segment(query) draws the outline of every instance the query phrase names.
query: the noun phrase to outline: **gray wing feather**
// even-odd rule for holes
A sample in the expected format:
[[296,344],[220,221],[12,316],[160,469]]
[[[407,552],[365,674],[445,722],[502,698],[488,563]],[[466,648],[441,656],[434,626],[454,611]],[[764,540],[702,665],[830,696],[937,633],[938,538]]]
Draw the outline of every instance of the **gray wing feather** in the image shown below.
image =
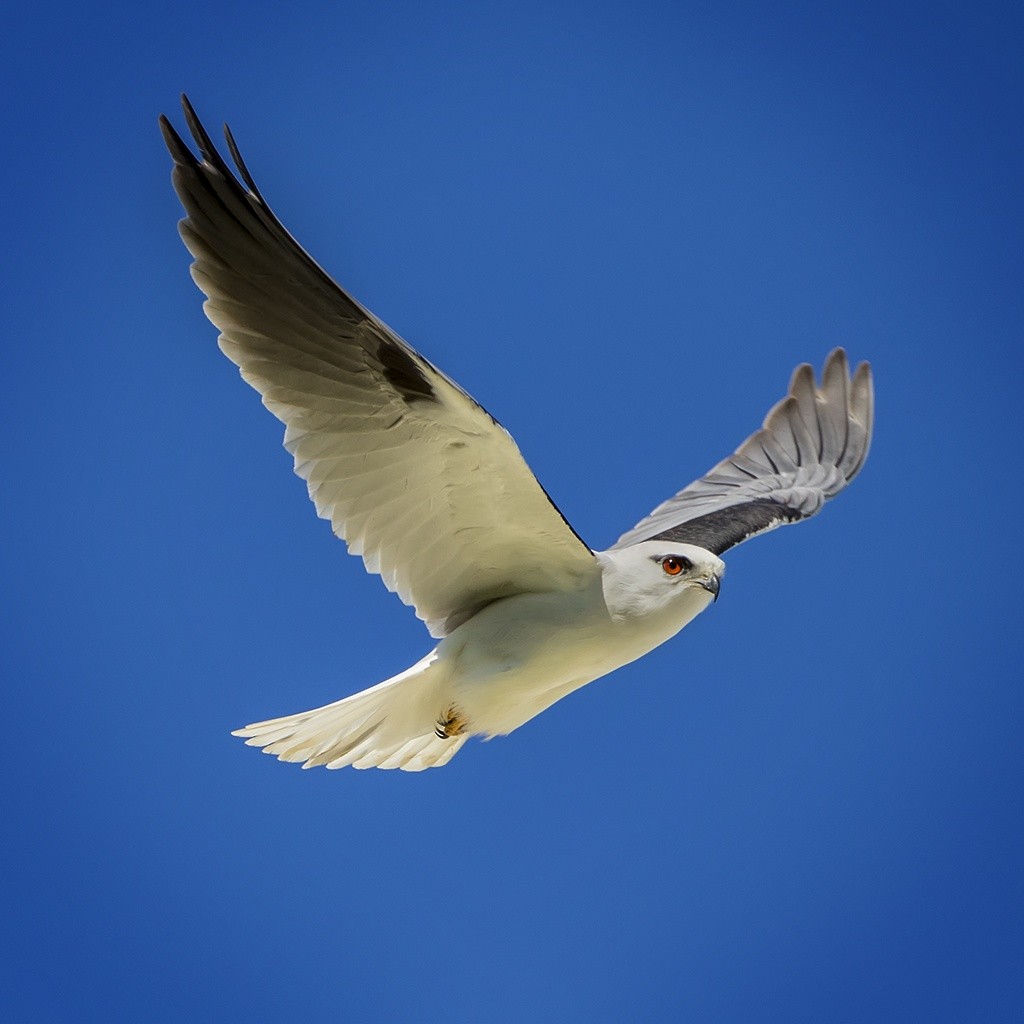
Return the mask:
[[521,592],[572,588],[598,570],[592,551],[581,541],[535,479],[508,433],[471,397],[338,286],[296,242],[266,205],[226,128],[225,133],[241,182],[223,160],[185,98],[185,118],[202,157],[198,160],[165,118],[160,123],[174,164],[173,183],[188,216],[179,224],[182,237],[194,257],[193,278],[206,296],[205,313],[220,330],[220,346],[285,426],[285,443],[319,513],[364,563],[423,618],[434,635],[443,636],[490,601]]
[[862,468],[869,449],[873,427],[873,384],[869,364],[861,363],[851,379],[845,351],[836,348],[827,359],[819,388],[810,365],[803,364],[795,369],[787,395],[769,411],[762,429],[746,440],[735,453],[661,505],[615,542],[616,549],[656,538],[696,544],[718,554],[758,533],[815,515],[827,501],[844,489]]

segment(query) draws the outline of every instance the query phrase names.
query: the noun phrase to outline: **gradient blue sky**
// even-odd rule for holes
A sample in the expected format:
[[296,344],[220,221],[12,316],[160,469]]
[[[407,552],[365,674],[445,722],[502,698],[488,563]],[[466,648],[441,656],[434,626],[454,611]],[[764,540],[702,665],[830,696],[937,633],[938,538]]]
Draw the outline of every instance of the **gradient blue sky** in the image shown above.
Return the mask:
[[[1021,560],[1022,321],[1022,19],[1013,4],[408,4],[36,4],[7,16],[3,61],[6,376],[0,653],[5,695],[0,1010],[5,1021],[876,1021],[1024,1020]],[[734,550],[720,602],[673,643],[568,699],[509,739],[469,745],[445,770],[420,774],[300,771],[246,749],[228,730],[248,721],[324,703],[400,670],[427,650],[426,631],[318,521],[279,443],[281,430],[218,351],[174,227],[180,213],[155,121],[186,89],[212,128],[227,118],[270,204],[325,267],[508,425],[540,479],[585,539],[600,548],[755,429],[800,360],[820,362],[835,343],[874,363],[878,388],[877,440],[863,476],[817,520]]]

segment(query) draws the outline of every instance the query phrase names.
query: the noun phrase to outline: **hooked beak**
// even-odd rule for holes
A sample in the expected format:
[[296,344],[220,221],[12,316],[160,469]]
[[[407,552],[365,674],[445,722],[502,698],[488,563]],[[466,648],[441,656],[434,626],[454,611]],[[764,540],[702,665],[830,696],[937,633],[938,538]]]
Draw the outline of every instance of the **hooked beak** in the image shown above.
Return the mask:
[[713,603],[717,601],[720,589],[720,577],[716,574],[712,574],[708,579],[699,581],[701,586],[713,595]]

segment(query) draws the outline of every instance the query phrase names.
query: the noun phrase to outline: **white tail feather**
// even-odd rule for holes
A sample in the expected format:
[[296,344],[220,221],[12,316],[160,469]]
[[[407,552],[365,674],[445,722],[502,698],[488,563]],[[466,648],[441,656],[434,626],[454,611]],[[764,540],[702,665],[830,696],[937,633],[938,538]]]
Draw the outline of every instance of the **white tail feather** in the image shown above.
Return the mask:
[[232,733],[245,738],[248,745],[256,746],[284,761],[303,762],[304,769],[322,765],[334,770],[351,764],[357,768],[380,767],[417,771],[446,764],[467,739],[466,734],[443,739],[434,732],[440,717],[449,706],[449,674],[434,652],[407,670],[368,689],[321,708],[253,724]]

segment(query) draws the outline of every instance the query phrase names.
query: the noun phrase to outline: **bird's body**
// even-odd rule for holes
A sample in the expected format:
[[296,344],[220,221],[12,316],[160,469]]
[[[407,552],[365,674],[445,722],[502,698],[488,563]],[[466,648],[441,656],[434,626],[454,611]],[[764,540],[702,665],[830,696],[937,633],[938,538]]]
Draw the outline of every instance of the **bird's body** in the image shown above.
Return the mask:
[[398,676],[325,707],[251,725],[235,733],[281,759],[335,768],[347,765],[415,770],[446,764],[470,735],[505,735],[580,687],[636,659],[668,640],[716,599],[725,569],[720,553],[759,533],[812,516],[861,470],[870,442],[874,406],[870,370],[863,363],[851,379],[842,349],[829,356],[819,388],[808,365],[797,367],[788,394],[737,452],[654,510],[607,551],[593,551],[579,538],[534,478],[510,436],[466,393],[342,290],[304,252],[270,212],[228,133],[228,143],[245,187],[223,161],[186,100],[186,118],[203,157],[198,161],[165,119],[160,120],[175,164],[174,183],[188,214],[180,230],[195,259],[192,276],[207,295],[206,313],[221,330],[220,345],[286,427],[285,442],[320,514],[393,592],[412,605],[439,642],[427,656]]
[[[577,589],[520,594],[493,602],[453,631],[423,661],[380,685],[324,708],[250,726],[238,734],[286,759],[333,767],[381,765],[399,757],[400,767],[415,768],[445,763],[471,734],[489,737],[508,734],[578,688],[637,659],[668,640],[712,602],[725,565],[714,556],[687,545],[673,544],[672,549],[707,563],[704,578],[712,587],[662,584],[659,562],[664,546],[651,542],[621,551],[602,552],[596,557],[594,575]],[[652,583],[653,594],[635,585],[638,579]],[[639,557],[651,563],[638,574],[635,564]]]
[[[456,667],[453,704],[464,715],[471,732],[492,736],[511,732],[572,691],[639,658],[675,635],[713,600],[713,594],[701,585],[680,587],[659,607],[623,581],[622,561],[631,561],[635,552],[601,552],[597,576],[580,590],[518,595],[490,605],[439,644],[438,656],[451,659]],[[715,558],[712,571],[720,580],[725,565]],[[672,550],[685,549],[696,555],[697,549],[675,544]],[[650,576],[654,576],[658,564],[651,557]],[[649,547],[660,553],[658,544]]]

